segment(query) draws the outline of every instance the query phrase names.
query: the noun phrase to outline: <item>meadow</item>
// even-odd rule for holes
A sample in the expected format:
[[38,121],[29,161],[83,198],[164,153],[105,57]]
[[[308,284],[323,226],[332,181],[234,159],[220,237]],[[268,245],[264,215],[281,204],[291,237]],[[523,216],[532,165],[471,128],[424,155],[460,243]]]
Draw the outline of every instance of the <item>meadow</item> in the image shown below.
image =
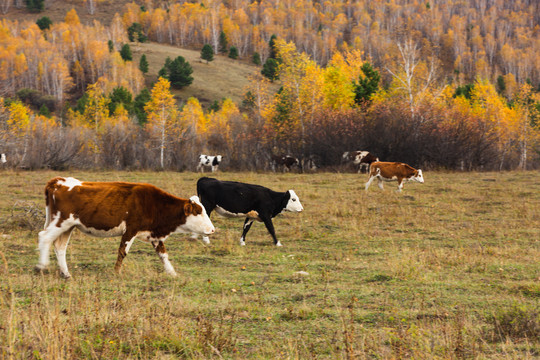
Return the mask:
[[294,188],[306,210],[299,214],[283,213],[274,220],[277,235],[284,247],[276,248],[262,223],[254,223],[243,248],[238,245],[243,219],[224,219],[212,214],[217,231],[208,247],[186,235],[173,235],[166,243],[171,261],[179,275],[175,279],[165,275],[161,262],[150,245],[135,241],[119,275],[113,271],[120,238],[93,238],[74,231],[66,256],[72,280],[61,279],[53,253],[49,273],[39,274],[32,271],[37,262],[37,235],[44,223],[43,187],[48,179],[57,176],[74,176],[82,180],[149,182],[183,198],[193,195],[199,174],[190,172],[20,172],[0,170],[0,358],[5,359],[382,359],[531,359],[540,357],[540,172],[425,172],[426,184],[406,183],[402,194],[396,193],[396,183],[387,183],[382,191],[374,185],[365,193],[366,174],[340,173],[297,174],[219,172],[216,178],[256,183],[281,191]]

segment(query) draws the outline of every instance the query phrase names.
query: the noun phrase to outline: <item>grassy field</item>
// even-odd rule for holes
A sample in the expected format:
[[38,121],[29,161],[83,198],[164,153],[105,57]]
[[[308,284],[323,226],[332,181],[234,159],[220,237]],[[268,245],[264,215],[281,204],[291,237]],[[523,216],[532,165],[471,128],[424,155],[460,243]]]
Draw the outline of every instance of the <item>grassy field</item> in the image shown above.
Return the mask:
[[[190,96],[197,98],[202,105],[207,107],[215,101],[219,102],[227,97],[240,106],[250,78],[260,73],[261,67],[251,64],[246,60],[234,60],[222,55],[215,55],[213,62],[207,63],[200,58],[200,50],[186,49],[168,45],[150,42],[152,43],[131,43],[134,61],[138,64],[141,56],[145,54],[149,63],[149,73],[145,76],[146,86],[150,89],[157,80],[159,71],[164,65],[166,58],[169,57],[173,60],[180,55],[193,67],[193,75],[194,80],[192,84],[180,90],[171,88],[172,93],[180,104],[184,104]],[[272,84],[273,91],[277,91],[279,87],[277,84]]]
[[73,277],[69,282],[60,278],[53,253],[49,274],[37,274],[32,271],[37,261],[37,234],[43,223],[43,184],[55,175],[74,176],[84,180],[113,180],[149,182],[183,198],[193,195],[198,174],[166,172],[1,172],[0,178],[0,359],[171,359],[175,358],[216,359],[527,359],[540,358],[540,172],[468,173],[426,172],[426,184],[406,183],[402,194],[395,193],[396,183],[389,183],[383,192],[375,186],[364,192],[365,175],[332,173],[298,174],[218,173],[219,178],[262,184],[277,190],[295,189],[306,210],[299,214],[283,214],[274,219],[277,235],[284,246],[277,249],[261,223],[254,224],[243,248],[238,245],[243,220],[212,217],[217,230],[209,247],[186,236],[175,235],[166,242],[170,258],[180,276],[174,279],[166,275],[159,259],[150,245],[136,241],[125,261],[120,276],[113,271],[119,239],[90,238],[74,231],[66,259]]

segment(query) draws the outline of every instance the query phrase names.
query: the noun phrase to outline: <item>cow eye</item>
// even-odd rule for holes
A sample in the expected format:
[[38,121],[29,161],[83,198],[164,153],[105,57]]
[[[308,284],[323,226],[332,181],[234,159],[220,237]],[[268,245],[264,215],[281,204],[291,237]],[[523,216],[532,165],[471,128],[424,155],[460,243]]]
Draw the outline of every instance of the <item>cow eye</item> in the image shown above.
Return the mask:
[[295,197],[294,199],[293,197],[292,201],[296,201]]

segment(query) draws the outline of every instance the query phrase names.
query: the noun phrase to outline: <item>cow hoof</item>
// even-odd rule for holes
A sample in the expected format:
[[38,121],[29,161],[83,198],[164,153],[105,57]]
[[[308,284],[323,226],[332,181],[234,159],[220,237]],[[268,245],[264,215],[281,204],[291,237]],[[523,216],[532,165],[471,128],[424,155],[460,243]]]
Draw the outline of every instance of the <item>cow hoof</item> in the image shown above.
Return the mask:
[[240,241],[239,244],[240,246],[244,246],[247,244],[243,241]]
[[71,278],[71,274],[67,273],[68,274],[65,274],[61,272],[60,275],[63,279],[68,280],[72,279]]
[[46,266],[37,264],[34,268],[34,272],[37,273],[41,273],[45,274],[48,273],[48,270]]
[[205,245],[209,245],[210,243],[210,241],[208,237],[203,237],[202,240]]
[[282,247],[283,246],[279,241],[275,244],[276,246],[277,247]]

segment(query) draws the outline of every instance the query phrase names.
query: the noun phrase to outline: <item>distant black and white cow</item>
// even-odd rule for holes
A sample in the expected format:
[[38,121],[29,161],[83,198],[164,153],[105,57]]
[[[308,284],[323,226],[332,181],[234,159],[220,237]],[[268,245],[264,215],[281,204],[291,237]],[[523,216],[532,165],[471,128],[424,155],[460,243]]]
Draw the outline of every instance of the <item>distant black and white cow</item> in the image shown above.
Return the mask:
[[370,164],[379,160],[380,159],[368,151],[354,151],[352,152],[344,152],[342,158],[344,162],[351,162],[355,165],[359,165],[358,173],[362,172],[362,169],[365,167],[369,173]]
[[398,192],[402,191],[404,180],[413,181],[424,183],[424,179],[422,170],[417,170],[407,164],[398,162],[375,162],[371,164],[369,178],[365,185],[365,190],[367,191],[370,185],[376,177],[378,180],[378,185],[380,189],[383,189],[383,181],[390,181],[397,180],[398,184]]
[[300,162],[299,162],[298,158],[288,155],[271,155],[271,163],[272,171],[276,172],[276,168],[280,168],[281,167],[283,172],[288,171],[290,171],[293,166],[298,167],[300,166]]
[[199,157],[199,162],[197,166],[197,172],[199,171],[204,172],[204,167],[211,167],[211,171],[214,172],[218,170],[218,167],[222,160],[222,156],[220,155],[213,156],[201,154]]
[[[203,177],[197,181],[197,192],[200,199],[209,216],[215,208],[218,214],[225,217],[240,217],[245,218],[242,235],[240,239],[240,245],[245,245],[245,238],[254,220],[256,220],[264,223],[276,246],[283,246],[276,238],[272,219],[283,211],[300,212],[304,209],[297,195],[292,189],[285,192],[276,192],[262,186],[230,181],[222,181],[212,178]],[[203,242],[210,243],[208,236],[203,236]]]

